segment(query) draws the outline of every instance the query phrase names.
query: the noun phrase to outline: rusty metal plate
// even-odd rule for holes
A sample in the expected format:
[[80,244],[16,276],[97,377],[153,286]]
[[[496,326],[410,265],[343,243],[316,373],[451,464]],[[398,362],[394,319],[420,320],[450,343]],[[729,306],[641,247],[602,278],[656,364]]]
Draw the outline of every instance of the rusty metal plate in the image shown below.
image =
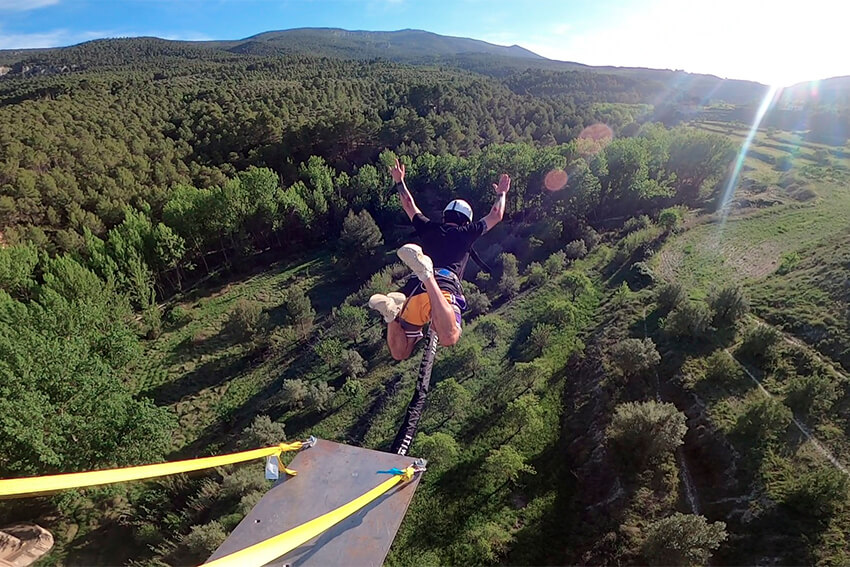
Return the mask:
[[[257,504],[208,560],[217,559],[278,535],[347,503],[387,480],[389,475],[376,472],[393,468],[405,468],[414,462],[415,458],[344,445],[319,439],[314,446],[298,453],[290,465],[299,475],[280,480]],[[420,474],[410,481],[398,486],[317,537],[267,565],[274,566],[380,566],[383,562],[417,487]]]

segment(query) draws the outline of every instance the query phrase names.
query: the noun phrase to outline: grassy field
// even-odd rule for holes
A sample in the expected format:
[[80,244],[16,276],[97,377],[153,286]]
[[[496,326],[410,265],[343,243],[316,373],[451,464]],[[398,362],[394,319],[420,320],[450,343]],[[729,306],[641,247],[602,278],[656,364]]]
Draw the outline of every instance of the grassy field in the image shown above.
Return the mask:
[[186,315],[183,324],[167,326],[165,332],[155,341],[150,342],[138,369],[132,374],[138,378],[133,387],[139,392],[150,396],[159,404],[166,404],[173,408],[180,422],[174,437],[174,449],[178,450],[197,439],[217,422],[225,418],[280,377],[289,366],[290,353],[284,352],[259,365],[252,358],[252,346],[229,335],[225,327],[230,313],[238,301],[243,299],[258,302],[269,315],[272,324],[280,323],[283,295],[289,286],[302,285],[316,308],[319,321],[327,317],[333,304],[344,299],[345,288],[334,288],[334,297],[328,297],[326,286],[319,287],[333,269],[329,256],[322,254],[293,264],[275,265],[267,271],[184,300],[178,305]]
[[[795,563],[838,564],[848,560],[844,540],[850,521],[841,491],[825,487],[838,486],[850,461],[850,385],[843,371],[850,367],[850,175],[850,158],[840,149],[809,143],[796,133],[758,131],[745,158],[732,201],[725,210],[701,212],[688,220],[684,231],[668,240],[650,263],[664,280],[681,282],[692,299],[707,299],[712,291],[732,284],[741,286],[750,300],[755,316],[789,335],[778,342],[768,357],[755,359],[740,348],[746,329],[758,324],[754,319],[740,324],[736,338],[718,335],[690,351],[675,343],[670,346],[683,358],[669,377],[698,399],[710,423],[727,438],[740,456],[738,472],[750,490],[751,526],[764,523],[764,540],[749,533],[731,557],[746,557],[746,546],[768,546]],[[706,379],[710,354],[724,346],[738,369],[722,381]],[[714,122],[696,126],[727,134],[742,143],[748,132]],[[819,496],[826,505],[821,511],[794,503],[802,490]],[[762,427],[775,427],[773,437],[767,437],[748,426],[757,414]],[[813,402],[801,404],[801,391]]]
[[[770,134],[759,131],[747,156],[731,202],[726,209],[691,219],[691,228],[669,242],[652,261],[664,278],[681,281],[695,298],[705,298],[713,289],[734,283],[742,285],[753,299],[756,312],[767,320],[778,323],[814,346],[823,348],[824,354],[840,358],[850,341],[840,338],[850,331],[847,319],[847,294],[841,290],[848,271],[842,265],[850,215],[850,159],[834,148],[829,149],[828,163],[816,164],[812,152],[829,148],[818,144],[800,143],[797,135],[783,132]],[[764,156],[788,158],[789,171],[781,171],[766,162]],[[737,128],[730,135],[743,142],[746,132]],[[711,123],[700,126],[708,130],[729,132]]]

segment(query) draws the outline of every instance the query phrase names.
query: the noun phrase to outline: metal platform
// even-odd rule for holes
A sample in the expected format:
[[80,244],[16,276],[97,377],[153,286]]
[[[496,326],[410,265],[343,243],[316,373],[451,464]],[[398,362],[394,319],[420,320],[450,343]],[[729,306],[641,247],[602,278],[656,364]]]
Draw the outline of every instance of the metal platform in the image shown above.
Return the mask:
[[[347,503],[370,490],[389,478],[387,474],[376,474],[381,470],[405,468],[415,462],[414,458],[349,446],[319,439],[314,446],[299,452],[289,466],[299,473],[296,477],[282,478],[257,504],[208,560],[218,559],[289,530]],[[380,566],[383,562],[417,487],[420,474],[400,485],[314,539],[267,565],[278,567],[323,566]]]

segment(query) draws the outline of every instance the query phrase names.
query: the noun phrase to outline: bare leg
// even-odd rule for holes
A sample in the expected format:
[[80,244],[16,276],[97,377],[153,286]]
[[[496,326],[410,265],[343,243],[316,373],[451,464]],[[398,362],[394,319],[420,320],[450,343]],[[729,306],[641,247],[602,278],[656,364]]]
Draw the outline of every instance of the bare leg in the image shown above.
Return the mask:
[[434,326],[440,341],[440,346],[451,346],[457,343],[461,334],[460,330],[457,325],[455,312],[444,296],[433,275],[423,282],[429,297],[431,308],[431,322]]
[[409,358],[416,344],[418,339],[408,337],[398,320],[393,320],[388,324],[387,343],[392,356],[396,360],[404,360]]

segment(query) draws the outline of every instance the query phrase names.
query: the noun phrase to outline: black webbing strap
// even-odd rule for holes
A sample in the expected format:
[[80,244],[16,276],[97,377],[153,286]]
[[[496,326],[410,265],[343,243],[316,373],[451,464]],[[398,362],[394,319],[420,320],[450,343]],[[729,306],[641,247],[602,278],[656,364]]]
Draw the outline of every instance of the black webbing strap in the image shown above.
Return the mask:
[[420,364],[417,382],[413,397],[408,406],[402,426],[399,430],[391,446],[390,452],[405,456],[408,451],[418,428],[418,424],[421,418],[430,386],[431,373],[438,345],[438,338],[433,328],[429,326],[428,342]]

